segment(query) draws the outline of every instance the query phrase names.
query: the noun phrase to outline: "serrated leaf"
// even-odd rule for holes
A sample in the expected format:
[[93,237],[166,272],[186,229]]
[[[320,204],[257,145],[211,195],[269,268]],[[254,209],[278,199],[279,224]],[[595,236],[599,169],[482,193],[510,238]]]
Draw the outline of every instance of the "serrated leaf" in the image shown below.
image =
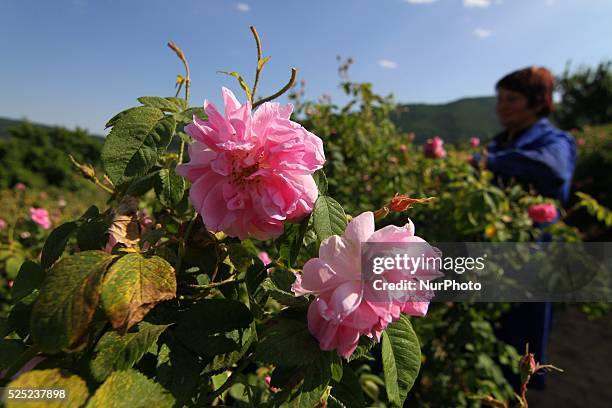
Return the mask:
[[327,193],[328,188],[328,184],[326,176],[323,170],[319,169],[313,173],[313,178],[317,186],[320,195],[326,195]]
[[178,343],[171,342],[169,345],[163,344],[160,348],[158,356],[157,373],[156,378],[162,385],[172,393],[177,402],[178,406],[183,406],[184,402],[190,400],[195,391],[200,380],[200,375],[202,368],[197,356]]
[[124,333],[141,320],[155,305],[164,300],[173,299],[176,295],[176,277],[173,267],[165,260],[156,256],[147,258],[138,253],[131,253],[122,257],[109,268],[102,284],[101,299],[102,306],[113,327],[120,332]]
[[260,362],[273,364],[278,367],[290,367],[310,365],[329,367],[332,357],[330,351],[321,351],[317,340],[311,335],[305,322],[283,317],[276,317],[266,322],[263,329],[263,333],[255,353],[255,359]]
[[97,218],[93,218],[82,223],[78,229],[77,236],[77,244],[80,250],[101,250],[106,246],[108,239],[107,235],[111,222],[110,218],[103,216]]
[[341,205],[331,197],[322,195],[317,200],[312,214],[313,220],[313,227],[319,241],[323,241],[330,236],[335,235],[342,235],[347,225],[346,215]]
[[64,390],[66,395],[65,399],[42,401],[38,403],[32,402],[25,402],[19,399],[10,399],[6,400],[6,408],[18,408],[39,406],[50,407],[66,407],[77,408],[83,405],[86,401],[89,395],[87,385],[83,379],[66,371],[55,368],[56,369],[36,370],[30,371],[23,374],[8,384],[6,391],[10,389],[57,389]]
[[248,100],[252,99],[251,98],[251,92],[249,87],[246,82],[241,76],[239,73],[235,72],[223,71],[218,71],[221,73],[231,76],[235,77],[238,81],[241,87],[245,92]]
[[62,350],[76,348],[82,342],[97,306],[100,295],[100,287],[102,278],[106,269],[114,257],[102,251],[85,251],[63,258],[52,267],[47,274],[39,294],[33,306],[31,316],[31,334],[35,344],[45,353],[56,353]]
[[71,235],[76,231],[78,226],[76,222],[67,222],[54,229],[46,240],[41,253],[41,264],[44,269],[49,268],[56,260],[60,258]]
[[132,369],[122,371],[116,371],[111,374],[102,385],[98,388],[93,396],[87,403],[86,408],[106,408],[110,407],[117,408],[169,408],[173,407],[175,400],[170,393],[159,384],[149,379],[142,374]]
[[[249,327],[253,319],[251,312],[243,303],[228,299],[204,299],[193,306],[180,317],[174,332],[177,338],[192,351],[207,359],[217,355],[240,350],[243,331]],[[222,320],[219,316],[223,316]]]
[[353,408],[365,407],[366,404],[361,385],[357,376],[353,370],[348,365],[344,365],[343,368],[341,380],[332,382],[332,389],[331,394],[341,402],[345,406]]
[[394,405],[399,407],[403,406],[404,402],[418,375],[421,362],[421,353],[418,338],[415,333],[409,320],[405,315],[401,315],[399,320],[389,325],[383,334],[382,341],[382,359],[386,390],[389,401]]
[[31,261],[27,261],[22,264],[18,274],[14,282],[12,289],[13,302],[17,302],[34,291],[35,289],[39,289],[44,279],[44,273],[40,266],[36,263]]
[[120,112],[111,118],[105,125],[105,129],[114,126],[117,121],[131,111],[132,111],[139,108],[140,107],[132,107]]
[[126,111],[126,113],[117,119],[103,146],[101,158],[106,172],[110,179],[117,185],[124,181],[143,175],[156,164],[159,156],[164,153],[171,140],[176,124],[175,119],[171,116],[167,116],[159,109],[145,106]]
[[163,169],[158,172],[158,176],[155,183],[155,191],[162,204],[167,207],[172,208],[178,204],[181,200],[186,186],[185,179],[176,173],[174,169]]
[[307,299],[303,297],[296,297],[294,293],[290,290],[295,280],[295,275],[291,272],[287,270],[278,268],[274,268],[271,272],[269,277],[262,282],[261,286],[262,290],[265,290],[267,294],[276,300],[281,304],[294,307],[303,306],[308,303]]
[[284,232],[275,242],[281,259],[286,261],[288,265],[292,267],[297,260],[302,246],[310,217],[305,217],[299,224],[287,223],[284,224]]
[[148,173],[144,177],[135,178],[129,186],[126,191],[126,195],[136,197],[144,195],[147,192],[155,187],[156,181],[158,177],[159,170]]
[[[181,112],[175,113],[174,116],[178,123],[189,123],[193,122],[193,115],[202,120],[206,120],[207,116],[204,111],[203,107],[191,107]],[[184,138],[185,134],[184,133],[182,137],[180,133],[178,137]],[[186,140],[186,143],[190,143],[191,141]]]
[[165,97],[167,98],[152,96],[145,96],[137,98],[139,102],[146,106],[156,108],[168,112],[180,112],[186,109],[187,107],[186,101],[184,99],[176,97]]
[[163,331],[169,326],[167,325],[155,325],[145,322],[141,322],[138,326],[138,332],[131,332],[121,335],[114,331],[106,332],[99,341],[94,350],[94,356],[90,363],[90,367],[93,378],[101,382],[114,371],[118,370],[122,370],[130,368],[140,360],[153,344],[154,345]]

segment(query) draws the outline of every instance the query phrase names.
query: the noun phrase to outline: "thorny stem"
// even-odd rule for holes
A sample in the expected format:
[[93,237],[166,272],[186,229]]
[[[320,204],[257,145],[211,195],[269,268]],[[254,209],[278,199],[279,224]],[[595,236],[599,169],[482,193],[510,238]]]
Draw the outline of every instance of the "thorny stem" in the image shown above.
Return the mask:
[[260,63],[262,59],[263,54],[262,53],[262,48],[260,38],[255,27],[256,26],[250,26],[251,31],[255,39],[257,47],[257,53],[258,57],[257,60],[257,64],[254,83],[251,94],[251,105],[253,105],[254,100],[261,70]]
[[280,96],[292,87],[295,82],[297,71],[294,67],[291,70],[291,77],[288,83],[279,91],[272,95],[262,99],[254,103],[252,108],[254,109],[258,106],[266,102],[273,100],[278,97]]

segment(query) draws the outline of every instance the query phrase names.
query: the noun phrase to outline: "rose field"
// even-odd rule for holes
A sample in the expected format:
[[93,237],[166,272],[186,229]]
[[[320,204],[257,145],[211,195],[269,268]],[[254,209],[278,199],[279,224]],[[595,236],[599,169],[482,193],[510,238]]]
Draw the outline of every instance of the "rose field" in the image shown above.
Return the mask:
[[[436,242],[523,243],[540,241],[545,234],[552,243],[608,242],[612,236],[612,63],[565,71],[557,76],[559,100],[552,120],[574,138],[578,157],[567,205],[514,180],[499,182],[491,171],[475,163],[471,156],[483,152],[493,137],[475,134],[465,139],[411,132],[410,121],[402,129],[397,119],[402,113],[393,97],[379,95],[372,84],[348,79],[352,60],[338,58],[342,103],[325,96],[307,101],[298,69],[287,69],[286,77],[271,77],[279,91],[266,95],[259,89],[270,63],[256,28],[251,26],[253,53],[239,56],[252,62],[254,75],[223,70],[225,86],[206,95],[195,94],[189,57],[196,51],[170,42],[164,56],[176,63],[176,87],[161,96],[133,95],[134,103],[107,119],[105,138],[95,138],[83,131],[18,122],[0,142],[0,383],[7,407],[46,406],[89,407],[463,407],[605,407],[612,401],[612,319],[609,302],[556,302],[547,358],[540,362],[527,345],[512,346],[500,334],[502,317],[518,306],[510,302],[436,302],[433,290],[416,297],[372,301],[362,281],[362,248],[373,243],[422,244],[437,257]],[[54,390],[57,395],[26,402],[6,396],[32,389]],[[442,273],[420,268],[410,279],[434,282]],[[536,378],[546,376],[545,389],[531,388]]]

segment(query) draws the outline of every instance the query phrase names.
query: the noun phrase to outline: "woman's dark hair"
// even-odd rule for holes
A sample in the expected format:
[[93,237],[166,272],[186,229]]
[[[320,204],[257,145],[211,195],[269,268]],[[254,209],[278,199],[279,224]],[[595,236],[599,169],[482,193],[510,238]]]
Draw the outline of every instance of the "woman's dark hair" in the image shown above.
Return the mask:
[[530,107],[535,107],[541,105],[543,106],[537,113],[539,117],[547,117],[554,109],[552,94],[554,87],[554,77],[548,69],[541,67],[532,66],[509,73],[497,82],[495,90],[504,89],[518,92],[526,96]]

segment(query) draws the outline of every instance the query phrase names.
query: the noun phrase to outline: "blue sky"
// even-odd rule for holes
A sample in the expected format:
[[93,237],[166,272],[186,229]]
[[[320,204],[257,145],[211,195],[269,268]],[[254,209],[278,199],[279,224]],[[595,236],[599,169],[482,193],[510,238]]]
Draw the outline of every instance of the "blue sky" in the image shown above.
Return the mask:
[[593,65],[612,56],[612,0],[313,0],[307,1],[231,0],[0,0],[0,117],[27,118],[36,122],[83,127],[94,133],[104,134],[103,124],[118,111],[137,104],[135,98],[145,95],[173,96],[175,76],[182,72],[182,66],[165,44],[171,39],[181,46],[189,58],[192,71],[192,105],[201,105],[205,98],[220,102],[220,86],[228,86],[244,99],[234,79],[215,72],[219,70],[238,70],[252,83],[256,54],[249,27],[255,24],[262,38],[264,54],[273,56],[263,72],[260,89],[266,96],[285,84],[292,66],[298,68],[298,79],[306,80],[306,99],[315,99],[326,92],[336,101],[343,101],[338,85],[336,54],[356,60],[349,73],[352,80],[373,82],[376,93],[394,94],[398,102],[446,102],[466,96],[491,95],[495,81],[509,71],[529,65],[545,65],[560,74],[567,63]]

